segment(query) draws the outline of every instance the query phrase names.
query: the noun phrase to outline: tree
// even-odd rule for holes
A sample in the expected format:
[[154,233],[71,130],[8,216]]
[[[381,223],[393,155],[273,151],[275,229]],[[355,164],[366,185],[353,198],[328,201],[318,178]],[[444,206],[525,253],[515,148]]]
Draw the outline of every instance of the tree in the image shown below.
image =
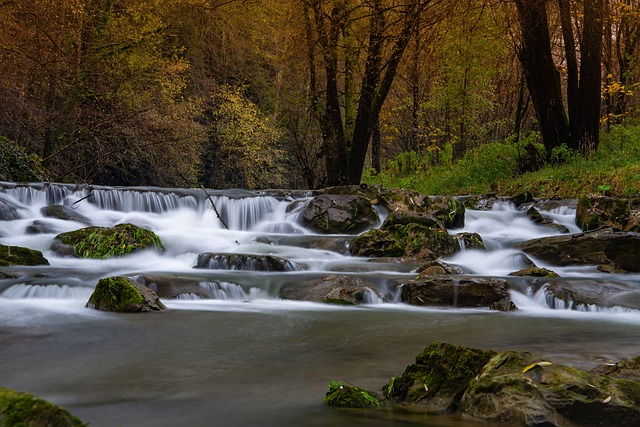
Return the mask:
[[[312,109],[315,113],[322,130],[328,185],[359,183],[372,134],[406,48],[423,12],[439,2],[432,0],[376,0],[366,1],[344,0],[305,0],[304,5],[309,67],[309,84]],[[324,75],[324,86],[320,88],[321,71]],[[355,91],[356,77],[359,81],[359,90]],[[363,71],[356,76],[358,69]]]
[[[569,0],[557,0],[562,29],[567,75],[566,90],[567,94],[568,114],[565,110],[562,93],[561,78],[554,59],[546,0],[515,0],[518,12],[521,40],[518,52],[529,90],[539,123],[541,133],[548,156],[555,147],[565,144],[570,148],[585,153],[598,149],[599,136],[601,71],[600,66],[602,46],[604,7],[604,0],[585,0],[579,14],[575,13]],[[578,44],[575,40],[574,27],[582,28]],[[582,21],[578,20],[577,16],[582,16]]]

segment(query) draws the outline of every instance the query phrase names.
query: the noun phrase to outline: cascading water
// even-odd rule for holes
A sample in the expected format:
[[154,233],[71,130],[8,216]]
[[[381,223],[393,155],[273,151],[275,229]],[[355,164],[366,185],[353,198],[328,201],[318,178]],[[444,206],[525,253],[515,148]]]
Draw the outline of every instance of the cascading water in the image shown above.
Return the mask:
[[[36,393],[67,407],[94,426],[211,425],[241,426],[249,424],[271,426],[354,425],[353,415],[333,412],[320,404],[329,379],[342,379],[376,389],[402,370],[424,346],[437,339],[486,348],[515,348],[536,351],[558,361],[591,367],[598,360],[634,356],[640,353],[634,343],[640,321],[640,311],[611,304],[607,307],[576,303],[551,295],[548,290],[553,283],[541,278],[534,285],[508,274],[528,266],[529,260],[514,244],[560,231],[535,224],[522,211],[507,203],[496,203],[491,211],[467,210],[464,231],[481,234],[488,251],[466,249],[443,261],[459,266],[469,275],[506,278],[512,285],[512,298],[520,310],[506,313],[477,309],[411,307],[397,302],[396,280],[416,278],[415,265],[348,256],[348,243],[353,236],[320,236],[304,228],[296,219],[308,196],[296,199],[241,191],[219,192],[190,189],[116,188],[76,185],[4,183],[0,195],[0,243],[42,250],[50,266],[3,268],[10,277],[0,280],[0,385]],[[94,260],[59,257],[49,249],[56,234],[84,227],[83,223],[44,216],[42,207],[63,204],[99,227],[129,222],[155,231],[167,249],[164,253],[144,252],[121,258]],[[186,292],[166,301],[169,312],[136,316],[99,312],[83,307],[99,278],[114,275],[172,275],[197,282],[203,292]],[[363,307],[348,307],[280,300],[280,289],[335,273],[363,278],[368,284]],[[627,301],[640,294],[640,276],[603,274],[594,267],[554,267],[534,259],[537,266],[548,268],[577,283],[591,280],[628,286]],[[568,204],[543,211],[546,216],[575,233],[575,207]],[[470,421],[443,417],[427,425],[468,426]],[[393,425],[412,425],[423,420],[408,415],[393,420]],[[390,418],[371,416],[367,425],[390,425]],[[29,235],[35,221],[45,231]],[[283,268],[267,268],[270,260]]]

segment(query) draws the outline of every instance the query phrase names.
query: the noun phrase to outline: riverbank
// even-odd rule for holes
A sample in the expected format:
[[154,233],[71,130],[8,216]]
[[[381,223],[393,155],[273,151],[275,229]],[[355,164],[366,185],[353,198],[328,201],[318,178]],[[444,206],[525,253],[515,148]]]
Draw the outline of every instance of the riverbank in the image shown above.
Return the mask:
[[536,197],[547,198],[575,198],[588,193],[597,193],[625,197],[640,194],[640,126],[620,126],[603,133],[598,151],[588,156],[581,156],[564,149],[555,151],[552,155],[553,163],[531,172],[520,172],[519,168],[523,163],[526,145],[530,142],[540,150],[541,145],[535,145],[535,137],[524,138],[521,142],[505,141],[486,144],[467,153],[463,158],[452,165],[445,154],[441,155],[440,165],[435,165],[431,156],[406,153],[389,162],[380,175],[364,174],[364,182],[386,186],[413,189],[428,195],[454,195],[494,193],[506,195],[529,191]]

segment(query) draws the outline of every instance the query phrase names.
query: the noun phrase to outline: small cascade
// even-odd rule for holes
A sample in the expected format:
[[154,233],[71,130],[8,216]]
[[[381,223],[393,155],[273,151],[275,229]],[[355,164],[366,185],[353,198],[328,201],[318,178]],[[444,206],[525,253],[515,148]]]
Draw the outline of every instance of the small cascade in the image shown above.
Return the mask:
[[21,284],[16,284],[8,288],[0,294],[1,298],[13,299],[36,298],[54,298],[58,299],[77,298],[89,298],[93,290],[90,288],[65,285],[32,285],[23,283]]
[[300,271],[301,269],[299,265],[289,260],[269,255],[240,254],[232,253],[223,253],[217,254],[203,253],[198,256],[196,268],[216,270],[233,270],[256,271],[278,271],[282,272],[293,271]]
[[79,198],[88,196],[89,203],[102,209],[124,212],[137,212],[164,213],[182,208],[192,209],[196,210],[202,201],[197,199],[194,195],[181,195],[171,192],[140,191],[117,189],[94,189],[89,194],[80,193]]
[[246,300],[249,296],[239,285],[228,282],[201,282],[200,286],[212,295],[212,298],[218,300]]
[[256,225],[263,221],[267,220],[283,204],[275,198],[270,196],[251,197],[236,199],[230,198],[226,196],[216,196],[213,200],[219,212],[231,230],[253,230]]
[[639,313],[636,309],[614,305],[612,306],[604,306],[596,304],[582,303],[577,303],[573,300],[560,298],[548,291],[547,286],[543,286],[536,290],[531,287],[527,289],[524,294],[516,291],[512,291],[512,295],[517,306],[521,309],[532,309],[539,308],[557,311],[570,311],[592,313]]

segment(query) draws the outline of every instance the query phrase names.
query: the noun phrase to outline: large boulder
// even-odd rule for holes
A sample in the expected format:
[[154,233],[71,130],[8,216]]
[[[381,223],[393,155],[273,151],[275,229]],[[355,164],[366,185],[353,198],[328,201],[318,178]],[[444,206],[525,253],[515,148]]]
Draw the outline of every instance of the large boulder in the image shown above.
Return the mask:
[[279,271],[279,272],[300,270],[300,268],[295,262],[272,255],[256,254],[226,253],[200,253],[197,258],[197,262],[194,268],[218,270],[238,270],[261,271]]
[[115,276],[99,280],[86,306],[97,310],[123,312],[142,312],[157,311],[167,309],[164,305],[153,291],[130,278]]
[[319,233],[332,234],[357,234],[375,225],[378,220],[377,212],[373,208],[370,200],[364,197],[355,195],[322,194],[309,201],[307,205],[302,211],[300,217],[303,225],[308,228]]
[[562,266],[573,265],[601,265],[607,268],[618,268],[628,272],[635,272],[640,271],[640,233],[617,231],[609,228],[576,234],[546,237],[530,240],[515,246],[532,256],[554,265]]
[[402,301],[408,304],[419,306],[480,307],[485,307],[505,311],[514,309],[510,296],[508,283],[502,279],[478,277],[435,277],[423,276],[415,280],[402,283]]
[[87,425],[78,418],[71,414],[65,409],[55,405],[32,394],[15,391],[4,387],[0,387],[0,426],[7,427],[83,427]]
[[280,297],[284,299],[303,301],[318,302],[342,305],[355,305],[373,302],[372,299],[379,299],[380,297],[367,283],[357,277],[334,274],[328,276],[312,280],[305,283],[297,283],[284,286],[280,291]]
[[63,233],[57,235],[51,248],[53,252],[63,256],[71,255],[83,258],[107,258],[127,255],[131,253],[146,249],[152,249],[163,251],[164,247],[159,237],[152,231],[130,224],[119,224],[113,227],[88,227]]
[[48,260],[43,255],[41,251],[22,247],[14,246],[0,245],[0,266],[24,265],[28,266],[41,265],[49,265]]
[[576,224],[585,231],[594,230],[603,227],[610,227],[621,230],[625,229],[630,217],[630,207],[628,199],[589,194],[579,197],[576,214]]
[[67,221],[73,221],[81,223],[85,225],[91,225],[91,221],[85,216],[64,205],[51,205],[40,208],[40,212],[44,217],[55,218]]
[[457,239],[442,228],[431,228],[413,223],[405,225],[398,224],[371,230],[353,239],[350,245],[351,254],[355,256],[372,257],[414,257],[428,260],[440,257],[448,257],[460,250],[460,244]]

